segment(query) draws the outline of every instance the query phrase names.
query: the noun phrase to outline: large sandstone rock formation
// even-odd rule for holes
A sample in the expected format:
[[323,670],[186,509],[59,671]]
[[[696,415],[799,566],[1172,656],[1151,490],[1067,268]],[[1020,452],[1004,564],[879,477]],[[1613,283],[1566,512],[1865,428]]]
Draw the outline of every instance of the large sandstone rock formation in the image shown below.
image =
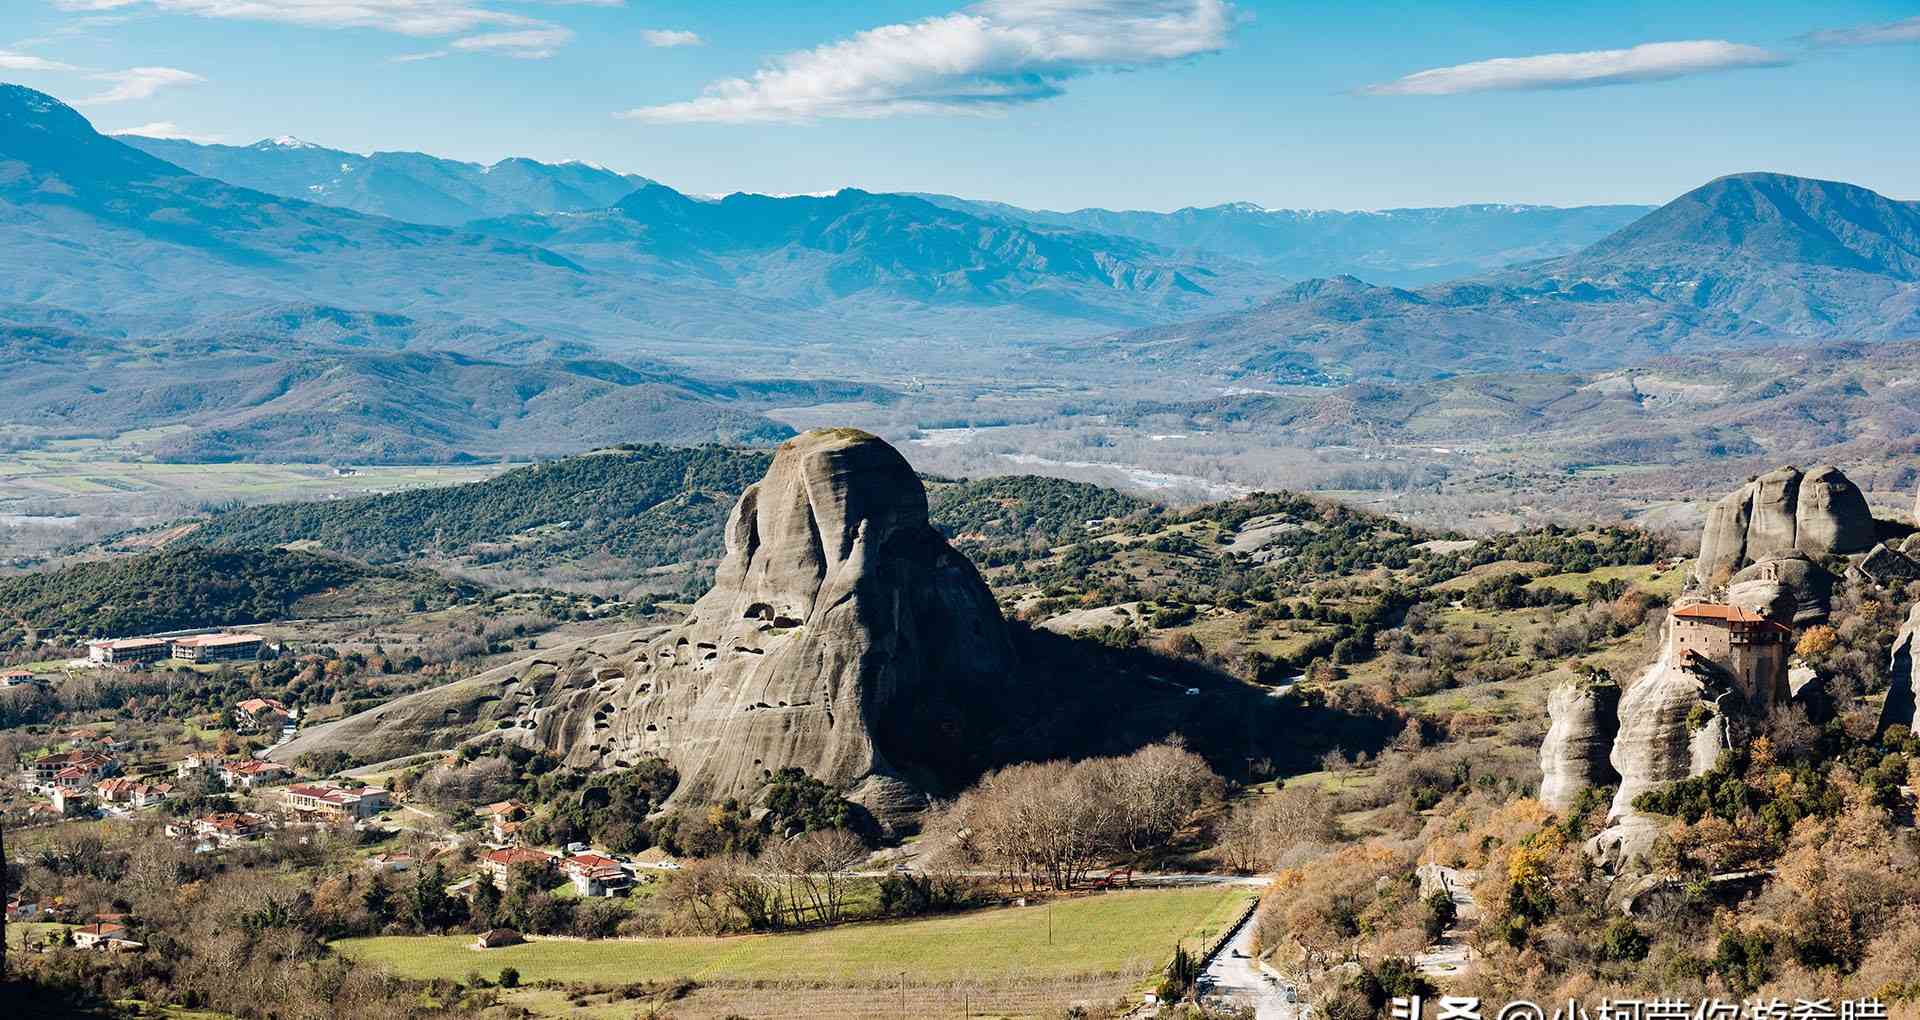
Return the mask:
[[1812,557],[1863,552],[1875,543],[1876,525],[1862,492],[1836,468],[1822,464],[1803,474],[1797,467],[1783,467],[1759,476],[1726,497],[1709,510],[1699,558],[1694,567],[1694,581],[1706,585],[1723,584],[1746,565],[1797,551]]
[[1908,619],[1897,637],[1891,656],[1889,686],[1880,721],[1881,730],[1893,725],[1903,725],[1913,729],[1920,727],[1920,602],[1910,610]]
[[676,800],[694,803],[750,794],[772,771],[793,765],[843,789],[885,818],[912,809],[982,751],[983,731],[1004,703],[1014,657],[997,605],[978,573],[928,522],[924,488],[898,451],[867,433],[845,429],[812,431],[781,446],[764,479],[744,492],[728,520],[725,555],[713,586],[679,626],[608,636],[398,701],[282,746],[276,756],[290,758],[311,747],[361,744],[363,759],[401,748],[390,736],[445,741],[448,723],[466,739],[506,738],[548,749],[578,767],[620,767],[653,755],[665,758],[682,773]]
[[1634,799],[1667,783],[1703,774],[1712,768],[1729,741],[1729,715],[1736,710],[1740,698],[1703,669],[1693,665],[1675,645],[1670,628],[1661,655],[1626,691],[1619,705],[1619,727],[1609,758],[1620,784],[1609,810],[1608,826],[1589,846],[1602,859],[1616,864],[1646,854],[1659,834],[1660,822],[1634,808]]
[[1618,726],[1619,686],[1609,679],[1579,678],[1559,685],[1547,696],[1551,724],[1541,749],[1542,780],[1539,799],[1555,811],[1569,810],[1584,790],[1611,785],[1618,779],[1609,759]]

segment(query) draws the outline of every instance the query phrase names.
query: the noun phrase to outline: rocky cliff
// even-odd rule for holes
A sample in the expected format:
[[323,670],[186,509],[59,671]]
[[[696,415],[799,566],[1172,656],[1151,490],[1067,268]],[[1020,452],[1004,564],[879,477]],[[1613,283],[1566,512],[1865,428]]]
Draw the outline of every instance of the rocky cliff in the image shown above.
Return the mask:
[[1880,721],[1881,730],[1893,725],[1903,725],[1913,729],[1920,725],[1920,660],[1920,602],[1913,606],[1892,650],[1889,678],[1889,686]]
[[1571,807],[1585,789],[1613,785],[1619,778],[1608,760],[1618,728],[1619,687],[1609,679],[1581,678],[1558,685],[1549,693],[1548,706],[1551,724],[1541,749],[1542,780],[1539,799],[1553,810],[1564,811]]
[[1621,781],[1609,811],[1608,826],[1593,842],[1601,857],[1618,862],[1645,854],[1659,831],[1658,821],[1635,810],[1632,802],[1641,794],[1670,782],[1706,772],[1715,762],[1726,731],[1715,709],[1718,700],[1705,674],[1687,666],[1681,653],[1669,642],[1661,657],[1628,688],[1619,706],[1619,729],[1610,753],[1610,763]]
[[1694,567],[1694,581],[1704,585],[1724,584],[1747,565],[1798,552],[1810,557],[1864,552],[1876,542],[1876,524],[1862,492],[1835,467],[1823,465],[1804,473],[1792,466],[1780,468],[1753,479],[1715,505],[1708,512],[1700,555]]
[[350,749],[363,759],[425,749],[455,733],[462,739],[505,738],[546,749],[581,767],[620,767],[650,756],[664,757],[682,773],[676,800],[695,803],[751,793],[772,771],[792,765],[841,788],[885,818],[918,807],[927,792],[947,788],[977,758],[1010,682],[1014,659],[998,606],[977,572],[928,522],[925,492],[905,458],[882,440],[854,429],[812,431],[781,446],[764,479],[745,490],[727,521],[726,552],[712,588],[677,627],[612,635],[491,671],[468,681],[408,697],[308,734],[277,750],[282,759],[325,746]]

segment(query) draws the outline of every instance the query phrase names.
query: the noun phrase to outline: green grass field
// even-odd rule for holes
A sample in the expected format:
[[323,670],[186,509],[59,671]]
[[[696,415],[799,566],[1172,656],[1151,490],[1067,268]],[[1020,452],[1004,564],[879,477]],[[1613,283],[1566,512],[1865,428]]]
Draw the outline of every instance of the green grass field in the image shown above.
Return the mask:
[[630,982],[688,977],[705,981],[769,981],[872,982],[906,979],[919,982],[1006,978],[1061,978],[1091,974],[1143,974],[1163,964],[1178,940],[1195,947],[1224,930],[1253,897],[1252,889],[1213,885],[1205,888],[1118,892],[1060,901],[1052,906],[996,909],[918,921],[860,924],[801,934],[607,941],[539,940],[524,945],[487,951],[473,950],[471,935],[363,938],[334,943],[338,952],[386,966],[404,977],[460,979],[473,970],[492,975],[505,965],[518,968],[523,981]]
[[1584,597],[1588,583],[1603,580],[1623,580],[1633,587],[1652,594],[1670,598],[1678,593],[1684,585],[1687,568],[1682,564],[1660,573],[1649,565],[1604,567],[1585,572],[1556,574],[1536,578],[1527,585],[1531,588],[1551,588]]

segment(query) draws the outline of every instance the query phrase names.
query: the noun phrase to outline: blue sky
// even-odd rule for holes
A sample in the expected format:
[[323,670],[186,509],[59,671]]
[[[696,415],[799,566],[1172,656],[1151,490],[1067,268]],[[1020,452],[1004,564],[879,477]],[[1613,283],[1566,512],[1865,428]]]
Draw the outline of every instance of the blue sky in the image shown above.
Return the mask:
[[1172,208],[1239,200],[1289,208],[1375,208],[1479,202],[1660,202],[1723,172],[1773,170],[1852,181],[1901,198],[1920,198],[1920,3],[1282,3],[1216,0],[984,0],[973,5],[879,0],[853,5],[572,0],[6,0],[0,7],[0,79],[25,83],[73,102],[103,130],[142,129],[238,144],[284,134],[351,150],[409,149],[486,162],[509,155],[585,160],[647,175],[689,192],[810,192],[845,187],[946,192],[1040,207]]

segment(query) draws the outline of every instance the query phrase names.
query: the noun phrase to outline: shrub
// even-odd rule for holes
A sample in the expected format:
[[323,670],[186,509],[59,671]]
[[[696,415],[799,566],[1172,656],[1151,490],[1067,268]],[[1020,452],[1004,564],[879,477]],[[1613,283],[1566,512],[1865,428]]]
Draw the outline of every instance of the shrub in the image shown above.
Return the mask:
[[516,968],[509,966],[501,969],[498,976],[498,987],[509,989],[517,987],[521,978]]

